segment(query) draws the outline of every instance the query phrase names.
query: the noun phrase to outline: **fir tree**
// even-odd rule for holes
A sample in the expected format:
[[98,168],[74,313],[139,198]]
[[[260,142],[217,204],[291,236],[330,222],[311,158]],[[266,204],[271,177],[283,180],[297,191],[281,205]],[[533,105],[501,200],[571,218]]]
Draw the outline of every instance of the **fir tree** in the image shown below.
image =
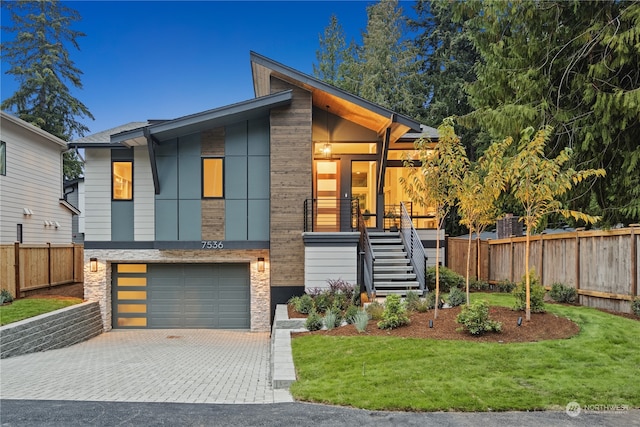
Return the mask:
[[[79,49],[77,39],[85,34],[70,28],[72,24],[80,19],[78,12],[55,1],[32,1],[2,2],[2,7],[11,14],[12,26],[3,28],[7,33],[15,33],[15,38],[2,42],[2,57],[10,66],[7,73],[15,76],[20,85],[16,92],[1,103],[0,108],[10,111],[22,119],[66,141],[75,136],[83,136],[89,129],[76,118],[93,118],[87,107],[70,93],[68,83],[77,88],[82,88],[80,77],[82,73],[70,58],[69,47]],[[75,178],[81,174],[81,166],[74,152],[67,152],[65,156],[64,174],[67,179]]]

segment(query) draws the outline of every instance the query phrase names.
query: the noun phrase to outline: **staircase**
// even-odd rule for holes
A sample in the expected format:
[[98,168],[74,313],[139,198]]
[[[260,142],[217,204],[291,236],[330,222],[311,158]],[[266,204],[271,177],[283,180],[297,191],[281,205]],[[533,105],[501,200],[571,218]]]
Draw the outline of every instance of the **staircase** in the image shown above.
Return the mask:
[[375,257],[375,261],[373,269],[374,273],[374,285],[376,296],[385,296],[391,294],[397,294],[401,296],[406,296],[406,292],[410,290],[421,293],[420,286],[415,273],[408,257],[399,232],[369,232],[368,235]]

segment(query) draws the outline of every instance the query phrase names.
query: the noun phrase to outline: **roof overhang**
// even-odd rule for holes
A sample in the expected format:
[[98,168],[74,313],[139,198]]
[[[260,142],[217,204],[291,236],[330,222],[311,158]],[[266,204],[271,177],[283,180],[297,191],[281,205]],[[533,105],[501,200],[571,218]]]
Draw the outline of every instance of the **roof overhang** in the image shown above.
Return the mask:
[[81,213],[81,211],[67,201],[63,199],[59,199],[59,204],[66,208],[70,211],[75,215],[80,215]]
[[288,90],[219,108],[206,111],[150,125],[146,127],[123,132],[111,136],[111,144],[119,144],[129,147],[147,145],[147,134],[159,142],[181,136],[195,133],[229,124],[262,116],[271,109],[290,104],[292,97],[292,91]]
[[395,142],[409,131],[420,132],[420,123],[414,120],[352,94],[313,77],[305,74],[253,52],[250,53],[255,96],[266,96],[270,90],[270,77],[275,77],[311,92],[313,105],[324,110],[329,105],[332,113],[374,131],[382,137],[386,132],[387,128],[391,128],[390,142]]

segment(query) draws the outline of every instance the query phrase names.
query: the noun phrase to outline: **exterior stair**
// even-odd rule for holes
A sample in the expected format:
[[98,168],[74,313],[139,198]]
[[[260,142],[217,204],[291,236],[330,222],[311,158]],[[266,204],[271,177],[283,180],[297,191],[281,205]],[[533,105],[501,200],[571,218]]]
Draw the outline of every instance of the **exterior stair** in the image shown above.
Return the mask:
[[420,286],[415,273],[408,257],[399,232],[368,232],[369,238],[375,256],[374,271],[374,288],[377,296],[385,296],[391,294],[397,294],[401,296],[406,296],[406,292],[410,290],[421,293]]

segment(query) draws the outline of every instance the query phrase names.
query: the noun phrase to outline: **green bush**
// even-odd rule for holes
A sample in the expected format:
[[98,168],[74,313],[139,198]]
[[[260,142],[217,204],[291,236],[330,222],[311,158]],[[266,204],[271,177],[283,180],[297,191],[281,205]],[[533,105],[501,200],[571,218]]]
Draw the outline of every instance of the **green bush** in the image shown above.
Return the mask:
[[393,329],[405,325],[409,323],[409,319],[406,312],[406,309],[401,301],[399,296],[393,294],[387,296],[384,306],[384,310],[382,316],[382,320],[378,322],[378,327],[381,329]]
[[435,307],[435,301],[436,295],[435,291],[430,291],[427,295],[425,299],[425,304],[428,310],[429,309],[434,309]]
[[13,297],[11,293],[6,289],[2,289],[0,292],[0,304],[8,303],[12,302],[14,298]]
[[464,292],[460,289],[456,287],[452,287],[454,288],[451,288],[448,297],[448,301],[450,306],[454,307],[459,306],[465,303],[466,303],[466,293]]
[[369,318],[368,314],[364,311],[359,310],[357,314],[356,314],[354,318],[354,322],[353,322],[355,326],[357,331],[361,333],[365,331],[368,324]]
[[323,313],[333,306],[333,296],[328,289],[319,293],[313,298],[313,302],[316,310],[320,313]]
[[350,305],[346,310],[345,313],[344,318],[348,324],[353,324],[355,320],[355,316],[361,311],[358,307],[354,305]]
[[489,290],[490,286],[489,283],[483,280],[477,279],[470,279],[470,281],[469,286],[470,290],[479,291],[484,291]]
[[498,292],[507,293],[511,293],[516,288],[516,284],[508,280],[503,280],[499,282],[498,282],[496,286]]
[[[461,275],[441,265],[439,269],[440,283],[440,292],[447,293],[453,287],[463,287],[466,283],[466,279]],[[435,266],[433,266],[426,269],[426,283],[429,290],[435,290]]]
[[417,311],[417,306],[420,302],[420,298],[418,293],[415,291],[409,290],[406,294],[404,302],[405,302],[406,309],[409,311]]
[[561,283],[554,283],[551,288],[549,295],[554,301],[562,303],[573,303],[577,301],[578,294],[575,288],[566,285]]
[[640,316],[640,297],[636,297],[632,302],[631,306],[632,308],[633,313],[637,316]]
[[[545,289],[539,283],[538,279],[533,270],[530,270],[530,310],[534,313],[541,313],[546,312],[544,302]],[[525,311],[526,309],[526,287],[525,276],[512,292],[516,300],[514,310]]]
[[415,306],[415,311],[421,313],[427,312],[429,309],[429,304],[426,298],[421,298]]
[[339,299],[341,304],[340,309],[344,310],[350,305],[354,304],[359,295],[356,297],[356,286],[351,284],[343,279],[338,279],[334,280],[330,279],[327,282],[329,286],[329,293],[334,296],[334,306],[335,304],[335,298]]
[[328,330],[333,330],[336,326],[337,314],[338,313],[332,310],[327,310],[327,312],[326,312],[323,320],[324,324]]
[[293,307],[300,313],[304,314],[308,314],[313,310],[314,306],[314,302],[311,296],[306,293],[299,297],[299,298],[297,302],[297,306]]
[[384,307],[383,305],[376,301],[372,301],[365,309],[369,317],[373,320],[381,320],[383,315]]
[[460,313],[456,316],[456,322],[463,325],[463,329],[474,335],[480,335],[486,332],[492,331],[497,332],[501,332],[502,324],[493,320],[489,319],[489,303],[485,300],[479,300],[474,302],[469,306],[463,306]]
[[314,310],[312,310],[309,314],[306,321],[305,322],[305,327],[310,331],[316,331],[322,329],[323,324],[323,320],[321,316]]

